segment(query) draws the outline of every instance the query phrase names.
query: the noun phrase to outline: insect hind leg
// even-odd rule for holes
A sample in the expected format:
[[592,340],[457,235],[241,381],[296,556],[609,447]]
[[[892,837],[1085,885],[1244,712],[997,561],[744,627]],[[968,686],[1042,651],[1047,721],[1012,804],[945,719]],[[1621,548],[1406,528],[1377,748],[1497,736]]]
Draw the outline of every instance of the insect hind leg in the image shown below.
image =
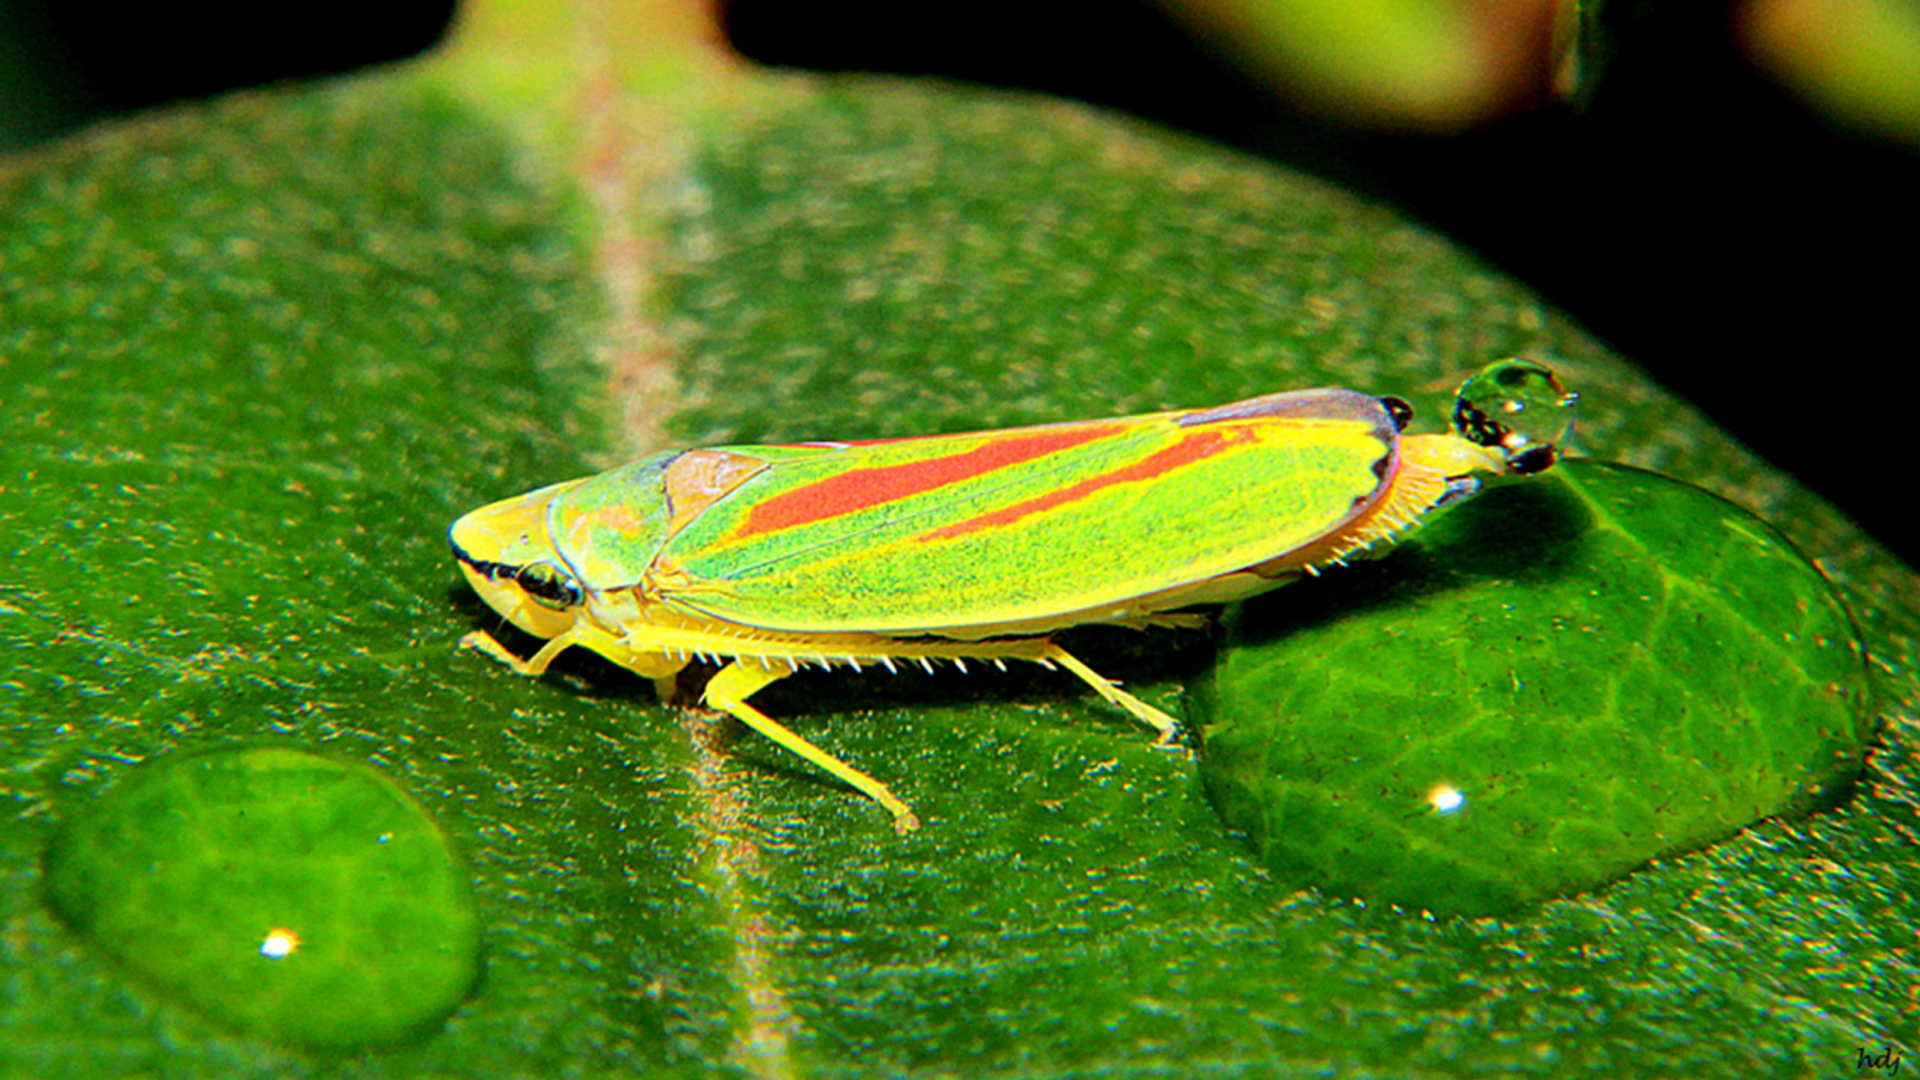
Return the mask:
[[[1122,690],[1114,683],[1099,674],[1047,637],[1032,637],[971,642],[926,640],[892,641],[885,646],[887,654],[899,659],[940,659],[957,662],[963,659],[1005,660],[1015,659],[1064,668],[1086,683],[1104,700],[1126,711],[1159,733],[1159,745],[1174,745],[1181,726],[1178,719]],[[1172,625],[1188,625],[1183,621]]]
[[957,663],[967,659],[997,661],[1015,659],[1064,668],[1086,683],[1107,702],[1126,711],[1159,733],[1159,745],[1174,745],[1181,726],[1176,718],[1124,691],[1047,637],[1031,637],[981,641],[899,640],[883,641],[874,647],[874,655],[890,656],[897,659],[944,660]]
[[1159,744],[1170,745],[1174,743],[1180,727],[1179,721],[1170,715],[1127,693],[1054,643],[1047,640],[1038,660],[1058,664],[1084,681],[1106,701],[1125,710],[1157,731]]
[[764,736],[805,760],[819,767],[878,803],[892,814],[896,831],[901,834],[918,828],[919,821],[907,804],[894,795],[886,785],[847,764],[746,703],[746,698],[796,669],[784,660],[763,668],[758,665],[748,667],[736,659],[710,678],[702,698],[709,707],[730,714]]

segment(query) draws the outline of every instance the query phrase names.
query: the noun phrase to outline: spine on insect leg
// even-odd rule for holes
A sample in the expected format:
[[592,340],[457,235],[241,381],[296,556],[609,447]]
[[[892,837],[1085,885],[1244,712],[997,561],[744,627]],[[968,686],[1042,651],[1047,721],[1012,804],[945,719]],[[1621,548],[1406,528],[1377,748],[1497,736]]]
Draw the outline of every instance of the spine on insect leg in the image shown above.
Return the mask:
[[664,656],[681,665],[696,660],[717,663],[734,660],[770,669],[782,667],[791,672],[807,666],[898,669],[899,662],[914,663],[931,671],[934,662],[951,662],[965,670],[965,660],[976,659],[1004,667],[1003,660],[1019,659],[1051,666],[1050,643],[1042,637],[983,641],[963,641],[929,637],[905,639],[862,633],[790,633],[671,614],[656,608],[645,618],[622,627],[619,641],[624,650],[634,655],[651,654]]
[[951,663],[964,672],[968,660],[984,661],[1004,670],[1006,660],[1021,660],[1068,671],[1091,686],[1101,697],[1131,714],[1160,733],[1161,741],[1171,743],[1178,729],[1177,719],[1129,694],[1095,672],[1045,636],[974,640],[954,640],[931,637],[906,639],[858,633],[792,634],[664,614],[626,626],[615,661],[634,666],[636,657],[654,656],[676,668],[694,660],[760,671],[778,679],[810,665],[825,668],[844,666],[859,670],[866,664],[897,672],[901,664],[916,664],[931,673],[937,661]]

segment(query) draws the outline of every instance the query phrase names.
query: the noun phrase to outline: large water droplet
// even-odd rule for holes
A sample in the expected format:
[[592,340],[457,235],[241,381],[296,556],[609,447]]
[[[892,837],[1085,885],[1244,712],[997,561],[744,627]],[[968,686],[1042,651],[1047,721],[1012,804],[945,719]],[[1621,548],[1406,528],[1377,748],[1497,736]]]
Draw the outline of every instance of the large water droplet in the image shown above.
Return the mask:
[[1707,491],[1641,470],[1577,460],[1534,482],[1499,487],[1431,524],[1387,559],[1247,602],[1214,672],[1194,687],[1190,715],[1207,725],[1201,775],[1212,802],[1286,885],[1470,916],[1510,914],[1554,897],[1597,888],[1653,859],[1706,846],[1765,816],[1803,814],[1845,796],[1876,727],[1871,686],[1850,616],[1824,575],[1767,525]]
[[466,996],[478,971],[478,925],[465,867],[434,822],[395,785],[371,769],[280,747],[246,746],[156,760],[82,808],[57,834],[46,856],[47,895],[65,921],[147,983],[215,1020],[249,1034],[300,1045],[338,1047],[390,1043],[415,1037],[443,1019]]

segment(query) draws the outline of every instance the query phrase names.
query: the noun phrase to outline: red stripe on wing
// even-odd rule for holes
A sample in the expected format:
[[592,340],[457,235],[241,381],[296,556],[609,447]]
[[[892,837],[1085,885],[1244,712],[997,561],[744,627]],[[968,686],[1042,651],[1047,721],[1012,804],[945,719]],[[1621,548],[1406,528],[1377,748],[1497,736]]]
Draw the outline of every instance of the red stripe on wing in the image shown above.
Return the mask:
[[1009,525],[1024,518],[1084,499],[1098,491],[1118,484],[1150,481],[1240,444],[1257,441],[1259,435],[1245,427],[1236,426],[1197,431],[1133,464],[1003,508],[924,533],[915,538],[916,542],[936,542]]
[[1025,434],[1006,434],[969,450],[944,457],[871,468],[855,468],[759,501],[734,536],[742,539],[833,518],[893,502],[1124,432],[1128,425],[1117,424],[1075,425]]

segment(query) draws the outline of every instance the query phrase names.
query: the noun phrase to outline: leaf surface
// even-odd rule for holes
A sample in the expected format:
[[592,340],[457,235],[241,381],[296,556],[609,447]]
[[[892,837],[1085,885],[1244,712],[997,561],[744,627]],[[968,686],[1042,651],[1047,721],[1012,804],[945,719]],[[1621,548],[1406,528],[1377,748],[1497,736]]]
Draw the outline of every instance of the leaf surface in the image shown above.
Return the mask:
[[[1911,1031],[1915,907],[1908,727],[1913,578],[1807,492],[1767,469],[1524,291],[1392,213],[1267,164],[1067,103],[948,86],[762,74],[710,55],[677,9],[477,8],[445,57],[325,85],[288,88],[112,126],[0,170],[0,524],[8,565],[0,584],[0,787],[13,809],[0,827],[0,1072],[24,1076],[1068,1075],[1081,1072],[1393,1075],[1797,1075],[1835,1069]],[[1496,356],[1548,355],[1587,399],[1586,450],[1704,482],[1779,523],[1842,584],[1868,632],[1893,727],[1853,801],[1801,823],[1775,823],[1515,920],[1435,920],[1277,881],[1205,803],[1195,768],[1058,674],[800,675],[755,702],[912,800],[928,827],[897,840],[876,809],[753,738],[655,704],[644,681],[579,656],[533,682],[453,645],[496,621],[465,593],[444,545],[446,524],[479,504],[678,443],[890,436],[1204,405],[1276,389],[1335,384],[1408,397],[1431,430],[1458,379]],[[471,865],[485,973],[464,1006],[413,1044],[342,1057],[249,1037],[119,966],[44,904],[43,858],[53,837],[151,760],[261,741],[369,764],[419,801]],[[1205,636],[1088,631],[1070,642],[1093,665],[1165,708],[1209,658]]]

